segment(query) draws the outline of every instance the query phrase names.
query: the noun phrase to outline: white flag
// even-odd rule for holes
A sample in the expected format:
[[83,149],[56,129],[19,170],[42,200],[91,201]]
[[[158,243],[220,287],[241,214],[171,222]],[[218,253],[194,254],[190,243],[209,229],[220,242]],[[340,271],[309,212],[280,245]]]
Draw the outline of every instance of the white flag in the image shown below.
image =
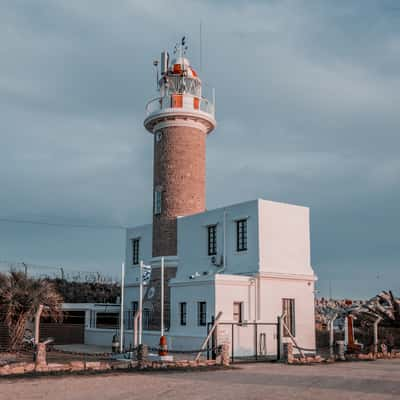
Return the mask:
[[149,283],[151,278],[151,273],[152,269],[151,266],[145,265],[143,265],[142,270],[142,281],[145,285]]

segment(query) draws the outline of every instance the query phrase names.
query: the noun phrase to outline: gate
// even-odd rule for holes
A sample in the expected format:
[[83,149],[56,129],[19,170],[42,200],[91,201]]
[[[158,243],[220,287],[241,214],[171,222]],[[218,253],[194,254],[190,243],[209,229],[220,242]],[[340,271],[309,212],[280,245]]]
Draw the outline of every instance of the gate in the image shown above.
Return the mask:
[[[231,362],[273,361],[279,360],[280,356],[280,329],[279,322],[275,323],[259,322],[220,322],[217,327],[212,337],[212,341],[208,345],[208,358],[215,358],[215,348],[223,343],[229,343],[231,355]],[[207,329],[208,331],[212,328],[213,322],[209,322]]]

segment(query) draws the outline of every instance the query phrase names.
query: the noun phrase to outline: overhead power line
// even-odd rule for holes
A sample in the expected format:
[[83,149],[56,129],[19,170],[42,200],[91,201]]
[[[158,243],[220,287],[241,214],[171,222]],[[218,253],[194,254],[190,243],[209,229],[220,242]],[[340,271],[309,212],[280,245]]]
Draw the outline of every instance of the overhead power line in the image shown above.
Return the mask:
[[27,219],[20,219],[8,217],[0,217],[0,222],[16,223],[25,224],[41,225],[48,226],[66,227],[75,228],[100,229],[109,229],[126,230],[127,227],[120,225],[95,224],[80,224],[66,223],[56,222],[38,221]]

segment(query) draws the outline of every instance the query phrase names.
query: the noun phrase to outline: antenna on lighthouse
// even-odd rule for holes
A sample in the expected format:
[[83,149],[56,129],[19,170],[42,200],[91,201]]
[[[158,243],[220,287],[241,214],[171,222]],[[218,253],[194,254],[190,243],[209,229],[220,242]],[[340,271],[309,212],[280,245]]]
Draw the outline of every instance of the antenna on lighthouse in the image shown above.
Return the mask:
[[159,62],[158,60],[154,60],[153,63],[154,68],[155,66],[156,72],[156,85],[158,91],[159,89],[159,72],[157,67],[158,67]]
[[199,38],[199,67],[201,73],[202,71],[202,21],[200,20]]

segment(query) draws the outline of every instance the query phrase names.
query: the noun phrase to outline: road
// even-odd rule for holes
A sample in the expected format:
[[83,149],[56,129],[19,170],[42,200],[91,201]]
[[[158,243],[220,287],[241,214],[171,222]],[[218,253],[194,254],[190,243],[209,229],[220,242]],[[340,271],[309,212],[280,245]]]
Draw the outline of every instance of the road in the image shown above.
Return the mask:
[[357,399],[370,400],[400,399],[400,360],[380,360],[375,362],[355,362],[308,366],[291,366],[280,364],[253,364],[241,365],[232,370],[181,372],[169,372],[123,373],[107,375],[52,377],[13,379],[0,378],[0,400],[24,399],[89,400],[175,399],[225,399],[229,400],[242,399],[273,399],[286,400],[295,399],[320,400],[324,399],[341,400]]

